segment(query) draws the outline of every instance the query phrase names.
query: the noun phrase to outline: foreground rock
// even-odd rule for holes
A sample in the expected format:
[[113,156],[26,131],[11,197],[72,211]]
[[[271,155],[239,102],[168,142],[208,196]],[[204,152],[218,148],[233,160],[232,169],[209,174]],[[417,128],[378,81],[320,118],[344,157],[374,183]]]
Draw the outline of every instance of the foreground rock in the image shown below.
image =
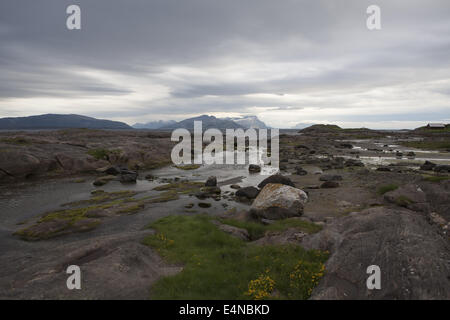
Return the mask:
[[[25,254],[21,257],[14,256],[14,264],[3,265],[0,277],[0,299],[148,299],[150,286],[161,277],[175,274],[181,271],[182,267],[169,265],[161,259],[159,255],[146,245],[140,244],[143,238],[153,232],[147,230],[135,232],[116,234],[83,240],[61,245],[47,250],[45,255],[36,255],[31,264],[29,262],[29,257]],[[65,284],[67,279],[66,268],[70,265],[78,265],[82,271],[82,290],[68,290]],[[10,259],[9,255],[5,254],[4,259]]]
[[307,194],[301,190],[287,185],[268,183],[261,191],[253,203],[250,210],[250,215],[255,218],[260,219],[267,219],[274,220],[297,216],[301,216],[303,213],[303,208],[308,198]]
[[[318,249],[331,251],[330,257],[326,264],[327,273],[313,292],[311,299],[450,299],[450,283],[449,274],[450,248],[448,243],[423,216],[409,210],[400,208],[396,209],[377,207],[334,220],[323,231],[311,236],[304,237],[301,243],[307,249]],[[369,265],[378,265],[381,270],[381,290],[368,290],[366,286],[367,275],[366,270]]]

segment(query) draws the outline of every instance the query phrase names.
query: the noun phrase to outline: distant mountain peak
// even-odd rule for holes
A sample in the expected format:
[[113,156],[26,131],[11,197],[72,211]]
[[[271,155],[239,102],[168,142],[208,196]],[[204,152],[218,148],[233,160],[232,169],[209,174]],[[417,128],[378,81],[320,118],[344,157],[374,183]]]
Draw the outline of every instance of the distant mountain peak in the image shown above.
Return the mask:
[[230,118],[225,118],[231,120],[238,124],[247,129],[249,128],[262,129],[267,129],[269,128],[265,123],[258,119],[259,118],[255,115],[246,115],[246,116]]
[[172,125],[176,123],[176,121],[172,120],[158,120],[156,121],[151,121],[144,123],[137,123],[132,126],[133,128],[140,129],[159,129],[163,127]]

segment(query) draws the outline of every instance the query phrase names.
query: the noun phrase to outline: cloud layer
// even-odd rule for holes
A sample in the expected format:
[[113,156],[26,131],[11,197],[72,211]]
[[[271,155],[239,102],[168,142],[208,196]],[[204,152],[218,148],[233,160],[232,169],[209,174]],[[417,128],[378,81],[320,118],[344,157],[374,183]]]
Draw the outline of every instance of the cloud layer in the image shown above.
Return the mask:
[[[399,128],[413,128],[428,122],[450,122],[450,3],[446,0],[417,1],[413,0],[377,1],[381,9],[382,30],[370,31],[366,28],[366,9],[373,1],[355,0],[342,1],[256,0],[225,1],[211,0],[94,0],[63,1],[59,0],[3,0],[0,5],[0,117],[50,113],[75,113],[133,123],[161,119],[180,119],[201,114],[224,116],[255,114],[271,126],[289,127],[299,123],[335,123],[346,127]],[[78,31],[66,30],[66,7],[74,2],[81,7],[82,29]]]

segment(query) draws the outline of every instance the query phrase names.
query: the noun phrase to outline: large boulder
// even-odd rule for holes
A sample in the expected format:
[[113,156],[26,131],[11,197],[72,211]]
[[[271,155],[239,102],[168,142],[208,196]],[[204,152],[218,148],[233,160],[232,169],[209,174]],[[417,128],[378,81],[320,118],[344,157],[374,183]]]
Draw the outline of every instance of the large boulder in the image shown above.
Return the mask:
[[307,194],[302,190],[286,185],[269,183],[262,189],[252,204],[250,211],[251,216],[258,219],[269,219],[271,220],[282,219],[290,217],[301,216],[303,213],[303,208],[308,198]]
[[[307,249],[330,250],[330,256],[325,266],[326,271],[318,286],[313,290],[311,299],[450,299],[450,283],[449,272],[450,250],[449,243],[436,231],[435,227],[429,224],[424,216],[403,208],[396,208],[376,207],[359,212],[331,221],[322,232],[302,238],[301,245]],[[369,290],[366,285],[368,277],[367,268],[372,265],[380,266],[381,276],[381,289]]]
[[295,184],[287,177],[279,174],[275,174],[275,175],[270,176],[262,181],[262,182],[258,184],[258,188],[262,189],[266,185],[270,183],[287,185],[293,187],[295,187]]

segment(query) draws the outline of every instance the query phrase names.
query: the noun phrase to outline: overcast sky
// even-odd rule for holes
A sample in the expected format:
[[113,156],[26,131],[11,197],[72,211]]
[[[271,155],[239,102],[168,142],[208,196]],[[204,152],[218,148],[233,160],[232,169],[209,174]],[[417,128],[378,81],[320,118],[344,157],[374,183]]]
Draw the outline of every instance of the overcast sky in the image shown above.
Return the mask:
[[[415,128],[427,122],[450,122],[450,0],[385,0],[326,0],[105,0],[0,0],[0,118],[49,113],[73,113],[134,123],[163,119],[181,120],[188,117],[204,114],[223,116],[256,115],[270,126],[285,128],[300,123],[332,123],[347,127],[394,128]],[[366,28],[366,9],[371,3],[381,7],[381,30],[371,31]],[[82,30],[66,29],[66,7],[71,4],[80,5]]]

